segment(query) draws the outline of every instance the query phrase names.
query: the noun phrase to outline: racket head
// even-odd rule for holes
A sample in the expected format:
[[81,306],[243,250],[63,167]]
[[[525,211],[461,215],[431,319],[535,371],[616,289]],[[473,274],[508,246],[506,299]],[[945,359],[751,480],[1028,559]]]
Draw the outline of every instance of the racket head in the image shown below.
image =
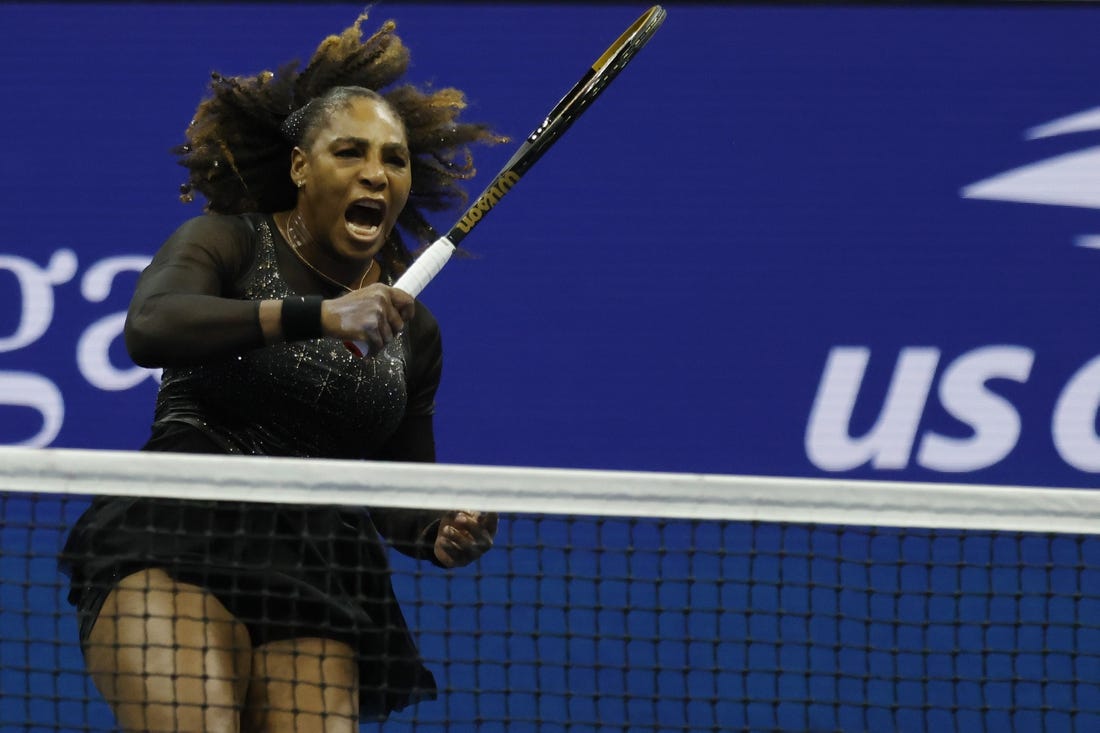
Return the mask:
[[513,158],[513,163],[505,167],[521,175],[534,164],[545,150],[550,147],[595,100],[648,42],[664,22],[667,14],[663,7],[656,5],[646,11],[613,42],[575,86],[557,103],[540,126],[529,135],[525,143]]

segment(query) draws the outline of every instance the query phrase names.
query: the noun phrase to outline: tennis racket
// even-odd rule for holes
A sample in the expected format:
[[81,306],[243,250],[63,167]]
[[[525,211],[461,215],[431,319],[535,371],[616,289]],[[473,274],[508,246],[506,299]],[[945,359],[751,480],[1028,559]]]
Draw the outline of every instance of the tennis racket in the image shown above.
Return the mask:
[[656,4],[633,23],[597,60],[574,87],[563,97],[542,122],[526,139],[485,190],[466,211],[448,233],[431,244],[398,280],[394,286],[416,297],[444,266],[462,240],[499,202],[592,103],[654,34],[665,19],[666,11]]

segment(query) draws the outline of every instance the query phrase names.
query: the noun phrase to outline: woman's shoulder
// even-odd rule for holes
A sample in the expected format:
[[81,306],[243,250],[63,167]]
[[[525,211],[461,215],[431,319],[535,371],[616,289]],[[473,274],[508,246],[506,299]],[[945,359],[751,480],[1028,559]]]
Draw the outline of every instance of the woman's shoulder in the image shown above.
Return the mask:
[[266,215],[255,213],[231,214],[224,214],[209,212],[205,212],[185,220],[177,228],[175,234],[187,236],[211,236],[252,237],[256,235],[261,222],[265,220]]
[[260,239],[259,228],[264,218],[262,214],[226,214],[204,213],[183,221],[170,236],[161,250],[161,256],[173,259],[183,258],[207,262],[230,280],[234,281],[248,271],[254,262]]

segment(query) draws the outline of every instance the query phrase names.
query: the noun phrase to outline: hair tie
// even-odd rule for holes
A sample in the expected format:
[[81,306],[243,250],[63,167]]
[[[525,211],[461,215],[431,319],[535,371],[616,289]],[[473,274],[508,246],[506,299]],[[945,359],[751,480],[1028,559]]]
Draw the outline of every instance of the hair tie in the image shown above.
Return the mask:
[[290,113],[280,126],[280,131],[286,140],[297,146],[301,141],[304,126],[308,111],[316,100],[312,98],[310,101]]

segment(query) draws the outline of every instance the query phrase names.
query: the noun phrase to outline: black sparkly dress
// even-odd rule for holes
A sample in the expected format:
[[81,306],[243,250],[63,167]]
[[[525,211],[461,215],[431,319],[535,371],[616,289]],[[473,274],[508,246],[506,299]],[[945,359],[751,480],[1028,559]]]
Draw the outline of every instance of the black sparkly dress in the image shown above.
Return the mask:
[[[304,636],[333,638],[350,644],[359,653],[362,715],[380,717],[435,694],[435,681],[422,662],[394,595],[383,537],[403,553],[430,561],[440,512],[203,501],[99,497],[76,523],[61,555],[61,568],[71,576],[70,601],[78,608],[81,641],[85,642],[108,592],[123,577],[146,568],[162,568],[177,580],[208,588],[248,628],[253,644]],[[438,328],[429,311],[418,302],[414,319],[403,333],[372,359],[363,359],[338,340],[325,338],[259,348],[207,365],[164,370],[151,437],[143,450],[303,457],[432,460],[434,449],[417,425],[429,425],[442,362]],[[279,273],[275,226],[268,215],[222,217],[239,247],[253,252],[249,266],[234,281],[231,296],[249,300],[278,299],[293,294]]]

